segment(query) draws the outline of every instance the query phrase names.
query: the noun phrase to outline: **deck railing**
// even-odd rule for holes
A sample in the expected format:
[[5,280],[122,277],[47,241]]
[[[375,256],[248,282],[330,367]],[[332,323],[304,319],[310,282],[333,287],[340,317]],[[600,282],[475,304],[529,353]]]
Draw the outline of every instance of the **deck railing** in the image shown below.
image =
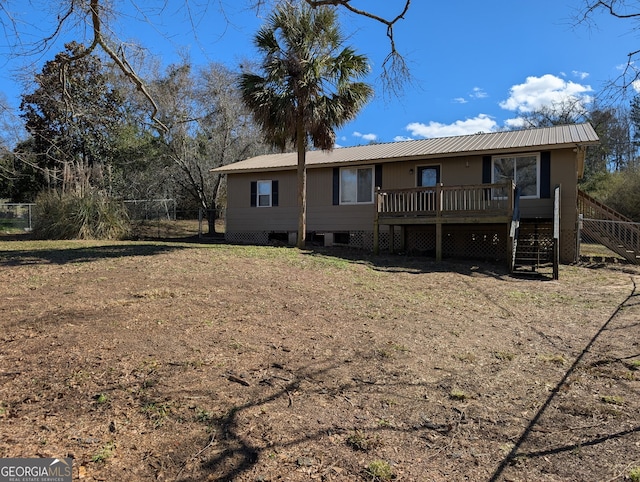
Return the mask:
[[581,226],[582,236],[599,243],[622,256],[632,263],[640,264],[640,224],[624,216],[585,193],[585,192],[578,190],[578,212],[582,219]]
[[506,183],[471,185],[447,186],[440,184],[430,187],[423,187],[404,189],[386,189],[377,191],[377,213],[379,217],[424,217],[447,216],[509,216],[513,213],[514,197],[514,183],[510,181]]

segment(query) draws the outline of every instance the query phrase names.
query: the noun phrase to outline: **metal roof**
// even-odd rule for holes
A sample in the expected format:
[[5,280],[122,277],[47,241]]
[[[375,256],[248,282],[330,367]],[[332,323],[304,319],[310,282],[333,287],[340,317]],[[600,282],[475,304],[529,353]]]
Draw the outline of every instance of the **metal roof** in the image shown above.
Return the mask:
[[[364,163],[368,161],[386,162],[441,157],[452,157],[464,154],[481,154],[498,153],[506,151],[521,152],[531,149],[557,149],[597,144],[599,139],[592,126],[588,123],[580,124],[479,134],[368,145],[335,149],[331,151],[308,151],[306,155],[306,164],[308,168],[357,163]],[[211,172],[224,173],[237,173],[255,171],[287,170],[297,167],[297,153],[293,152],[258,156],[214,169]]]

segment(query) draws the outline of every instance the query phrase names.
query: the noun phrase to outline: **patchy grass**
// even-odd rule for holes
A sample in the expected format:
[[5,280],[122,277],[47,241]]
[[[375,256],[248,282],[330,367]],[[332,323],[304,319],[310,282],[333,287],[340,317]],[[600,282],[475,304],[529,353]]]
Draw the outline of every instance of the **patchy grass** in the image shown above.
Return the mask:
[[97,452],[91,457],[91,461],[95,463],[104,463],[114,455],[115,445],[113,442],[108,442]]
[[631,477],[630,448],[636,447],[640,411],[637,348],[630,340],[640,339],[640,309],[630,297],[638,274],[630,265],[595,269],[578,266],[561,267],[559,282],[512,278],[495,265],[444,262],[401,256],[373,256],[352,250],[233,246],[176,237],[172,241],[84,242],[0,241],[0,319],[2,398],[0,402],[0,457],[74,455],[74,478],[92,480],[210,480],[247,482],[282,479],[294,481],[449,480],[571,480],[578,473],[589,481]]
[[617,405],[621,406],[625,404],[625,401],[623,397],[619,396],[607,395],[605,395],[600,398],[602,402],[607,403],[605,404]]
[[371,478],[372,481],[387,481],[391,480],[395,477],[394,472],[389,462],[382,460],[375,460],[367,465],[366,470],[366,475]]
[[382,441],[378,435],[371,435],[367,434],[362,431],[358,430],[354,430],[352,434],[347,437],[346,442],[352,449],[367,452],[374,450],[382,445]]

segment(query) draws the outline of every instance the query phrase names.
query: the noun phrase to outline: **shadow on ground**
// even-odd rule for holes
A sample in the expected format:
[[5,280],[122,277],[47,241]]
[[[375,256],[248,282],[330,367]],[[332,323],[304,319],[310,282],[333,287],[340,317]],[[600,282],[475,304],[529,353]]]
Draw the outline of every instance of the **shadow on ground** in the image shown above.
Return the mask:
[[17,250],[0,253],[0,266],[14,266],[44,264],[54,264],[63,265],[69,263],[83,263],[95,261],[101,259],[129,257],[151,256],[186,248],[178,245],[169,245],[150,243],[138,243],[134,244],[74,247],[50,249]]

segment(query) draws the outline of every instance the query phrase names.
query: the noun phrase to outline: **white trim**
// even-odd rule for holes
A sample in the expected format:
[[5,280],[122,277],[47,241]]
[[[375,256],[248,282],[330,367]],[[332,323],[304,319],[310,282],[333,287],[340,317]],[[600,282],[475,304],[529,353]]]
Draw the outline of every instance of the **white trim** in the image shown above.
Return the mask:
[[[263,208],[272,207],[273,187],[272,180],[258,180],[256,186],[256,207]],[[260,184],[268,184],[269,188],[269,192],[268,196],[269,200],[268,205],[260,205]]]

